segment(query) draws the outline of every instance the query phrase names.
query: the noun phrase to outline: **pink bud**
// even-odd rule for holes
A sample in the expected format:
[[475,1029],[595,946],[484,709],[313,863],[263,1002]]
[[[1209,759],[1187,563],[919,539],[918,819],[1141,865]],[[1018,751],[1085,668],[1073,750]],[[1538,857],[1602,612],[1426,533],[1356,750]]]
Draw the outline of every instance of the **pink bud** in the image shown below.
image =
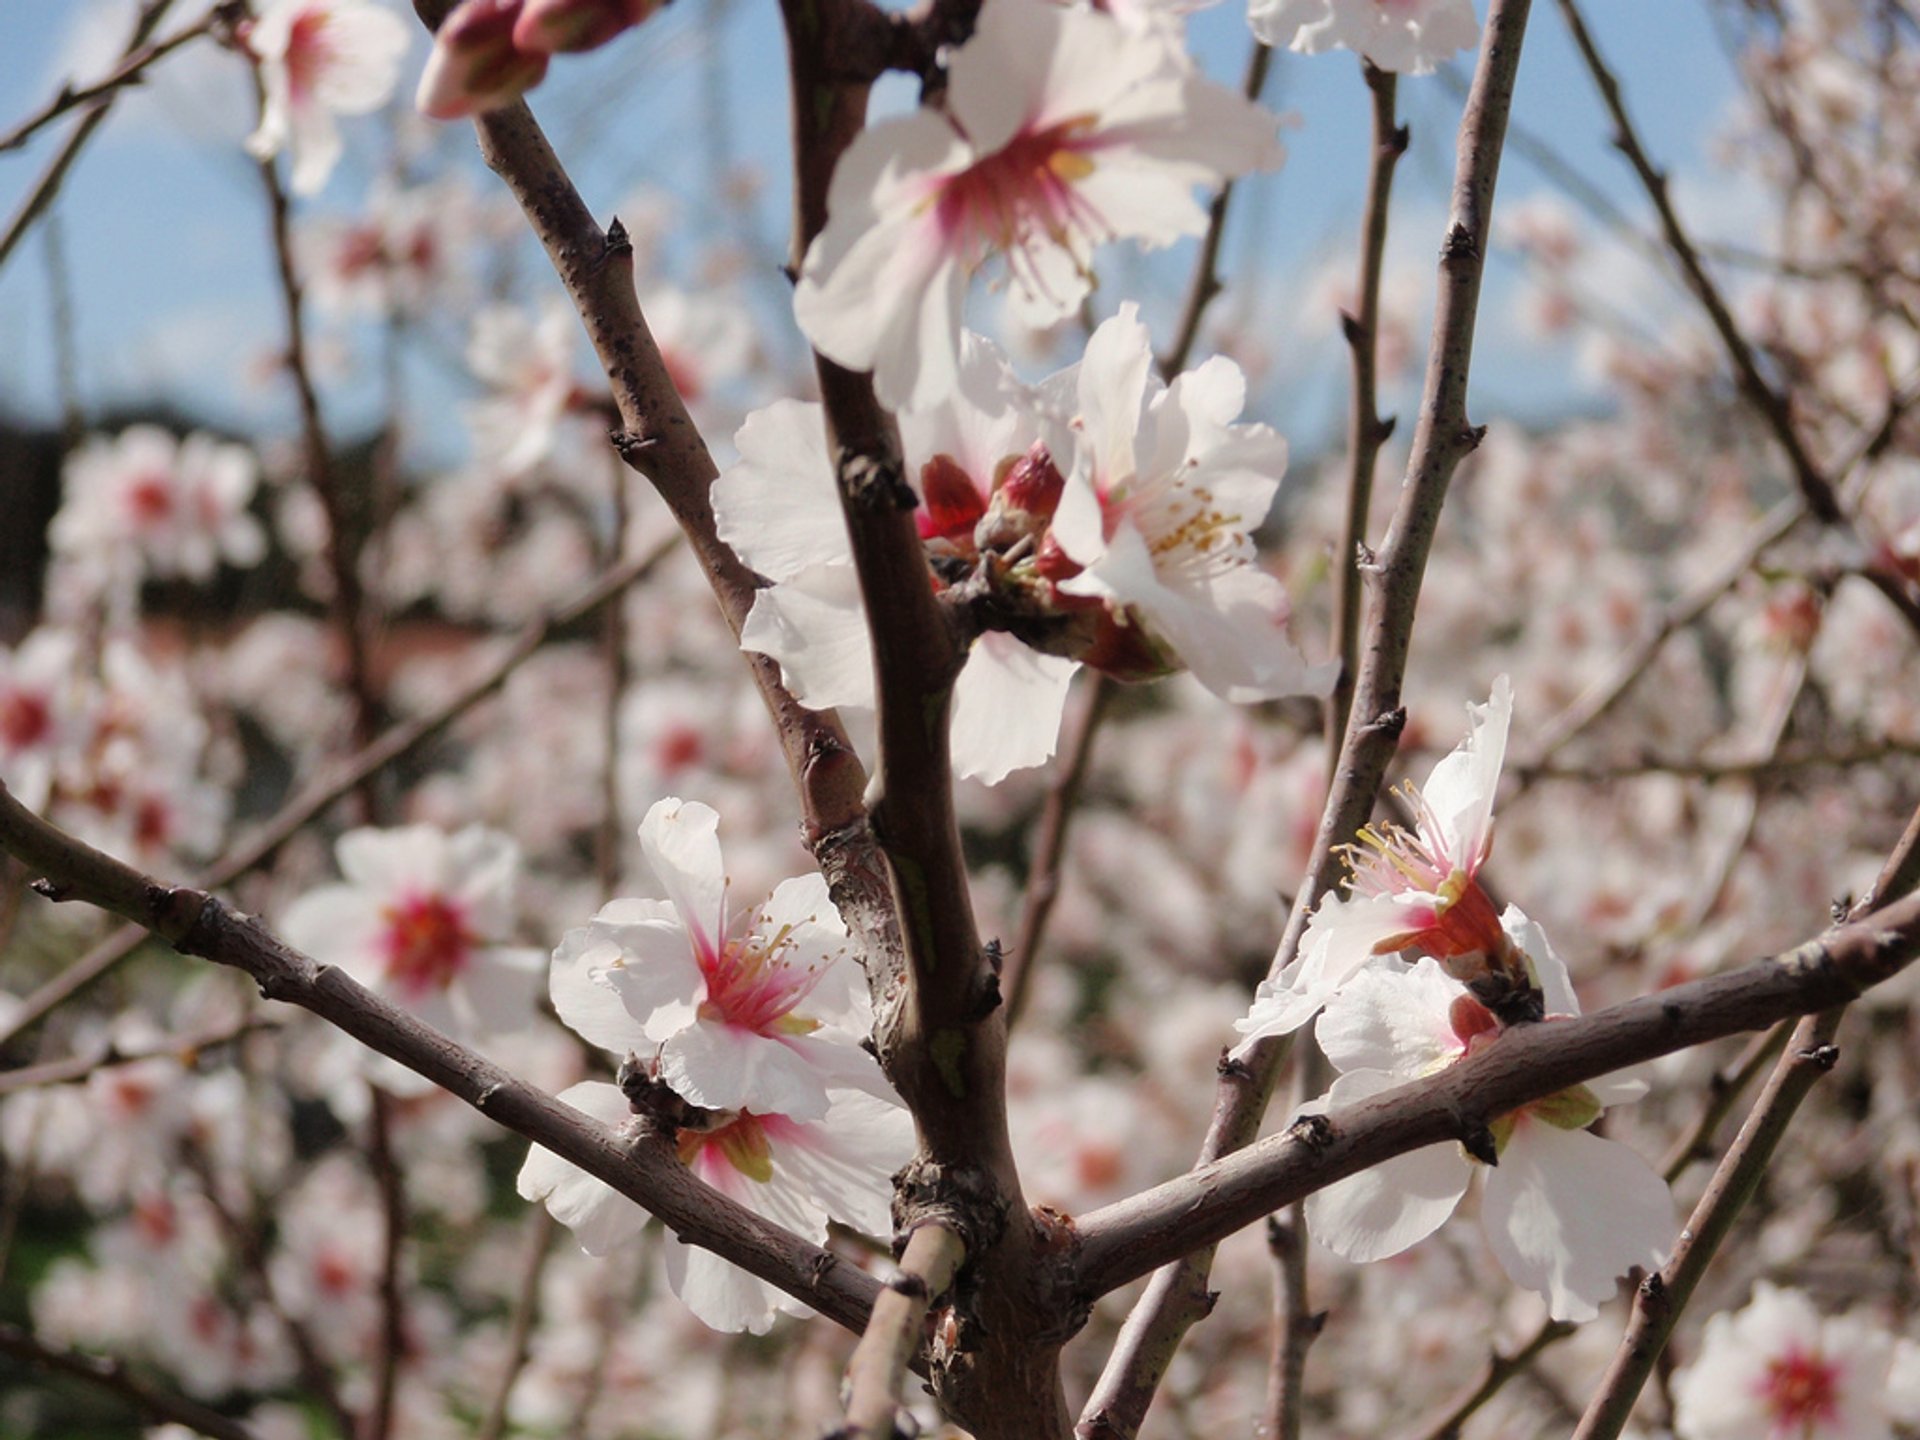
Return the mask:
[[600,46],[641,21],[658,8],[659,0],[527,0],[513,32],[514,44],[524,51],[547,53],[586,51]]
[[515,100],[543,78],[549,63],[547,55],[517,48],[513,35],[525,0],[463,0],[439,28],[416,98],[417,109],[436,119],[456,119],[496,109]]
[[920,476],[924,507],[916,518],[921,539],[969,539],[985,510],[985,504],[970,476],[952,457],[941,453],[923,465]]
[[1064,488],[1064,478],[1059,471],[1045,442],[1036,440],[1027,452],[1010,466],[1000,482],[999,495],[1007,506],[1043,519],[1051,519]]

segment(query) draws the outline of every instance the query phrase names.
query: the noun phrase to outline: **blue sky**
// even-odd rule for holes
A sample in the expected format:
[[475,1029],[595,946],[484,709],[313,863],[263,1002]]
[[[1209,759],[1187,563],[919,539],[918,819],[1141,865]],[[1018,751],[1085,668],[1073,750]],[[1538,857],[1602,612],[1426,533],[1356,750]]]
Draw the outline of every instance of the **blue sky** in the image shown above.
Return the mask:
[[[278,336],[259,184],[239,144],[250,127],[242,65],[213,50],[170,60],[171,78],[117,109],[63,189],[57,220],[74,330],[74,385],[85,410],[171,399],[234,425],[285,427],[291,418],[283,387],[260,380],[260,360]],[[642,181],[677,196],[691,222],[713,209],[701,166],[723,140],[766,176],[759,212],[771,241],[784,233],[786,120],[777,11],[771,0],[683,0],[597,55],[559,63],[533,103],[589,200],[603,214]],[[1366,96],[1351,55],[1282,56],[1266,99],[1296,116],[1285,169],[1249,188],[1236,209],[1226,268],[1241,288],[1221,303],[1258,317],[1262,345],[1276,357],[1270,418],[1312,435],[1337,415],[1345,376],[1323,317],[1306,317],[1307,277],[1322,265],[1349,268],[1367,141]],[[1731,72],[1711,22],[1710,0],[1590,0],[1590,21],[1625,80],[1634,114],[1687,195],[1712,197],[1717,187],[1711,149],[1732,92]],[[1634,183],[1609,146],[1600,110],[1552,4],[1535,4],[1514,115],[1632,214],[1644,214]],[[125,0],[14,0],[0,9],[0,128],[49,96],[86,46],[77,31],[119,36]],[[44,419],[58,413],[48,248],[36,236],[0,273],[0,408]],[[1403,80],[1401,109],[1415,136],[1397,189],[1393,249],[1410,271],[1429,273],[1444,210],[1458,100],[1440,77]],[[1572,357],[1523,343],[1503,315],[1498,265],[1476,377],[1476,412],[1536,416],[1591,402],[1572,375]],[[1250,44],[1243,13],[1229,0],[1192,21],[1194,51],[1212,74],[1233,83]],[[347,122],[348,160],[315,209],[348,209],[379,162],[380,123]],[[57,142],[58,131],[0,159],[0,210],[10,214]],[[477,168],[468,127],[418,124],[419,143]],[[1522,158],[1510,155],[1500,180],[1502,202],[1554,187]],[[335,404],[343,431],[371,419],[371,396],[349,383]],[[1116,254],[1100,299],[1110,309],[1136,264]],[[1187,246],[1145,273],[1182,275],[1193,254]],[[425,56],[424,37],[407,62],[403,103]],[[678,254],[689,267],[697,259],[698,225]]]

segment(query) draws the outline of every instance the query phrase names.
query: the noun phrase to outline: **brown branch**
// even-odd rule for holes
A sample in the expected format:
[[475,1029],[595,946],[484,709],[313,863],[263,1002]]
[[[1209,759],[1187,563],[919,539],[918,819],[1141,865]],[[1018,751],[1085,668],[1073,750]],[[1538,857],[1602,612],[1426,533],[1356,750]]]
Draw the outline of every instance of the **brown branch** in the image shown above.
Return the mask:
[[0,1352],[45,1371],[76,1378],[120,1398],[146,1418],[179,1424],[215,1440],[257,1440],[253,1432],[238,1422],[192,1400],[163,1391],[133,1376],[124,1362],[114,1359],[52,1349],[15,1325],[0,1323]]
[[1347,499],[1342,532],[1334,557],[1340,585],[1334,614],[1333,653],[1341,666],[1327,708],[1326,729],[1329,764],[1337,763],[1341,740],[1346,734],[1356,677],[1364,545],[1379,452],[1391,434],[1395,423],[1378,414],[1378,362],[1379,308],[1392,183],[1399,160],[1409,145],[1409,129],[1395,121],[1397,77],[1362,59],[1362,71],[1371,96],[1373,136],[1366,200],[1363,212],[1355,309],[1340,318],[1351,356],[1352,388],[1349,405]]
[[124,1049],[111,1040],[102,1047],[0,1072],[0,1097],[25,1089],[79,1082],[99,1071],[156,1058],[173,1058],[184,1066],[192,1066],[203,1052],[230,1045],[250,1034],[277,1027],[276,1023],[253,1017],[221,1030],[197,1035],[174,1035],[151,1043]]
[[55,828],[28,811],[0,786],[0,846],[46,879],[42,888],[51,898],[83,900],[142,924],[181,951],[242,970],[255,980],[266,998],[299,1005],[443,1088],[484,1115],[595,1176],[666,1223],[687,1243],[708,1249],[856,1331],[864,1327],[878,1283],[827,1250],[809,1244],[702,1183],[676,1160],[670,1148],[626,1140],[446,1037],[356,983],[343,972],[293,951],[258,922],[202,891],[164,885]]
[[1081,1217],[1078,1271],[1087,1296],[1097,1296],[1202,1243],[1210,1243],[1332,1182],[1417,1146],[1454,1140],[1534,1099],[1672,1051],[1845,1003],[1904,968],[1920,951],[1920,896],[1910,896],[1870,917],[1827,932],[1792,951],[1725,974],[1694,981],[1590,1015],[1510,1028],[1481,1052],[1439,1074],[1321,1119],[1303,1119],[1286,1131],[1152,1189]]
[[[86,110],[41,174],[0,235],[0,267],[2,267],[37,219],[47,211],[81,151],[106,117],[119,93],[112,89],[101,96]],[[125,57],[137,54],[174,0],[149,0],[136,17],[133,31],[121,54]]]
[[[1677,1322],[1709,1264],[1759,1184],[1794,1114],[1820,1078],[1833,1068],[1837,1055],[1833,1043],[1848,997],[1838,997],[1832,1008],[1805,1017],[1796,1027],[1767,1084],[1683,1229],[1668,1264],[1641,1285],[1619,1347],[1572,1440],[1614,1440],[1624,1427]],[[1920,878],[1920,809],[1916,812],[1867,896],[1850,908],[1847,927],[1834,935],[1900,926],[1897,916],[1913,912],[1920,897],[1910,893]]]
[[1270,1215],[1267,1222],[1267,1241],[1275,1266],[1274,1343],[1263,1423],[1256,1433],[1263,1440],[1298,1440],[1302,1433],[1305,1365],[1308,1351],[1326,1317],[1310,1310],[1307,1286],[1307,1232],[1303,1204],[1296,1202],[1285,1223]]
[[1783,780],[1813,769],[1849,769],[1920,755],[1920,741],[1890,737],[1833,750],[1782,749],[1774,753],[1716,761],[1696,757],[1664,756],[1649,753],[1621,761],[1578,764],[1547,763],[1516,767],[1517,772],[1528,781],[1569,781],[1590,784],[1605,784],[1625,779],[1659,775],[1710,782]]
[[[1351,842],[1371,811],[1404,722],[1400,694],[1421,582],[1452,474],[1481,437],[1467,420],[1466,395],[1480,286],[1490,234],[1492,201],[1530,0],[1493,0],[1460,135],[1449,226],[1441,251],[1436,315],[1422,402],[1401,497],[1378,567],[1370,573],[1371,607],[1352,713],[1309,865],[1270,973],[1277,973],[1292,959],[1311,912],[1336,880],[1338,847]],[[1188,1245],[1189,1260],[1154,1282],[1127,1320],[1119,1342],[1081,1417],[1081,1436],[1135,1436],[1159,1379],[1186,1329],[1199,1319],[1211,1253]],[[1204,1165],[1247,1144],[1257,1131],[1288,1046],[1271,1042],[1257,1046],[1246,1065],[1224,1069],[1201,1158]]]
[[382,1219],[381,1258],[378,1276],[378,1295],[381,1318],[379,1348],[376,1361],[374,1395],[362,1423],[360,1440],[387,1440],[392,1433],[399,1368],[406,1346],[406,1301],[400,1268],[407,1232],[407,1211],[403,1175],[393,1145],[394,1097],[377,1085],[371,1088],[369,1163],[381,1197]]
[[[292,205],[273,156],[257,162],[267,200],[276,279],[286,334],[285,365],[294,384],[298,405],[305,476],[321,504],[328,530],[326,557],[332,584],[331,616],[344,648],[347,690],[352,701],[352,749],[365,749],[379,733],[382,708],[371,673],[369,613],[359,567],[364,518],[349,507],[343,476],[335,461],[312,372],[306,333],[303,285],[298,272],[291,230]],[[377,817],[376,797],[369,779],[359,790],[363,819],[370,822]],[[256,69],[253,80],[260,106],[267,105],[264,83]]]
[[1573,1440],[1610,1440],[1620,1434],[1673,1328],[1735,1220],[1755,1192],[1792,1117],[1815,1083],[1832,1068],[1837,1053],[1831,1044],[1843,1011],[1839,1006],[1802,1019],[1767,1085],[1681,1232],[1668,1265],[1640,1285],[1625,1334],[1607,1372],[1574,1433]]
[[529,1357],[531,1336],[538,1313],[540,1284],[560,1225],[543,1206],[531,1215],[526,1255],[509,1323],[507,1353],[476,1440],[499,1440],[506,1430],[511,1392]]
[[1093,744],[1114,692],[1114,682],[1096,673],[1085,687],[1076,719],[1071,725],[1063,747],[1064,757],[1046,795],[1033,847],[1033,858],[1023,896],[1021,918],[1012,949],[1004,957],[1002,979],[1009,1028],[1017,1023],[1025,1007],[1039,951],[1059,893],[1066,840],[1092,753]]
[[[350,791],[436,737],[501,686],[523,664],[559,634],[619,596],[650,573],[677,546],[677,538],[664,541],[645,554],[607,572],[576,599],[544,619],[526,626],[488,668],[426,715],[395,726],[359,753],[331,767],[249,836],[245,842],[194,880],[201,888],[218,889],[270,861],[289,840]],[[0,1051],[65,1001],[110,971],[146,939],[148,930],[135,924],[117,928],[74,963],[29,995],[0,1032]]]
[[1438,1420],[1421,1432],[1422,1440],[1458,1440],[1462,1426],[1511,1380],[1527,1370],[1540,1353],[1575,1332],[1576,1327],[1569,1322],[1548,1320],[1540,1325],[1530,1339],[1510,1353],[1493,1352],[1481,1380],[1457,1400]]
[[[123,58],[109,73],[94,82],[77,86],[70,81],[37,110],[0,136],[0,154],[19,148],[41,129],[72,110],[110,97],[123,88],[144,82],[146,69],[179,47],[212,31],[223,20],[218,8],[163,40],[142,44],[138,39],[123,52]],[[153,0],[143,10],[137,22],[143,32],[149,35],[174,0]]]
[[847,1366],[848,1399],[845,1425],[835,1432],[835,1440],[895,1440],[902,1387],[911,1362],[923,1343],[923,1332],[930,1306],[946,1292],[965,1257],[965,1243],[955,1231],[937,1222],[916,1228],[908,1238],[897,1271],[876,1300],[869,1322]]

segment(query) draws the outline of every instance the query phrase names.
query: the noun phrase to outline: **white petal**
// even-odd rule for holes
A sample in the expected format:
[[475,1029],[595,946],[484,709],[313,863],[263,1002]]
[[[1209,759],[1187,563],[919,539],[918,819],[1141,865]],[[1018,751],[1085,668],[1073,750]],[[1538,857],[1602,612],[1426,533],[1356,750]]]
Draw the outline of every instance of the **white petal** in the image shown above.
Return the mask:
[[[1454,1143],[1442,1143],[1407,1152],[1306,1197],[1308,1233],[1331,1251],[1359,1264],[1400,1253],[1438,1229],[1453,1212],[1471,1180],[1472,1166]],[[1319,1105],[1327,1110],[1347,1106],[1404,1083],[1401,1076],[1365,1070],[1341,1075]]]
[[1509,678],[1503,674],[1495,680],[1488,704],[1468,706],[1472,726],[1466,740],[1435,766],[1420,792],[1437,819],[1448,854],[1460,868],[1472,868],[1483,858],[1490,843],[1492,809],[1506,747],[1512,712],[1512,688]]
[[1077,661],[1038,653],[1004,632],[986,632],[976,640],[954,688],[951,742],[955,773],[995,785],[1013,770],[1043,765],[1054,753],[1067,694]]
[[[589,1254],[602,1255],[639,1236],[648,1218],[647,1213],[601,1181],[541,1147],[534,1146],[521,1170],[517,1182],[518,1193],[527,1200],[544,1202],[552,1216],[574,1232],[576,1239]],[[605,1125],[618,1126],[632,1118],[626,1100],[617,1087],[603,1082],[581,1082],[556,1097]]]
[[740,648],[770,656],[780,663],[785,683],[802,703],[818,710],[843,706],[872,709],[875,703],[871,645],[857,577],[850,566],[818,566],[758,594],[741,633]]
[[705,804],[668,797],[654,803],[639,828],[643,853],[693,939],[697,953],[716,953],[726,938],[725,907],[726,882],[722,854],[717,835],[718,814]]
[[820,405],[783,399],[750,415],[734,437],[741,459],[715,481],[710,491],[718,534],[756,572],[776,582],[787,580],[818,564],[851,564],[851,551],[827,449]]
[[1583,1131],[1566,1131],[1522,1115],[1485,1185],[1481,1217],[1489,1244],[1514,1283],[1544,1295],[1552,1318],[1580,1322],[1596,1316],[1599,1305],[1614,1296],[1617,1279],[1633,1266],[1656,1268],[1668,1253],[1677,1230],[1673,1202],[1666,1183],[1631,1149]]

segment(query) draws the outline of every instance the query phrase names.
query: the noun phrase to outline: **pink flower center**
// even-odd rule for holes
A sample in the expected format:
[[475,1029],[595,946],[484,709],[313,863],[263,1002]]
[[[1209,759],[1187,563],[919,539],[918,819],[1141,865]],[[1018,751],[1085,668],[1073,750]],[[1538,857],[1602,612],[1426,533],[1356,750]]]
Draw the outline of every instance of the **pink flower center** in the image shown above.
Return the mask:
[[1017,278],[1038,290],[1039,270],[1029,259],[1022,274],[1018,258],[1037,244],[1064,245],[1072,229],[1103,235],[1109,228],[1073,188],[1096,168],[1088,136],[1097,118],[1088,114],[1016,135],[1009,143],[941,183],[933,200],[941,240],[968,264],[977,264],[991,251],[1005,252]]
[[754,934],[741,939],[725,941],[717,954],[709,950],[699,955],[699,963],[707,981],[708,994],[700,1009],[701,1018],[740,1027],[760,1035],[806,1033],[814,1024],[789,1014],[811,991],[818,977],[814,969],[785,964],[779,955],[789,936],[785,929],[769,938]]
[[135,478],[124,490],[124,502],[133,521],[140,526],[158,525],[169,519],[174,513],[176,497],[171,477],[163,472],[146,472]]
[[40,743],[48,737],[52,727],[51,707],[43,696],[25,691],[13,690],[0,695],[0,741],[8,750],[19,751]]
[[1451,857],[1423,797],[1410,784],[1402,791],[1419,820],[1417,833],[1388,823],[1359,830],[1360,845],[1347,848],[1346,859],[1352,873],[1351,890],[1357,896],[1387,895],[1407,899],[1425,898],[1428,904],[1414,904],[1413,926],[1376,943],[1374,953],[1390,953],[1414,947],[1439,960],[1478,953],[1491,957],[1503,956],[1510,947],[1491,899],[1474,877],[1483,856]]
[[441,895],[412,895],[381,911],[387,927],[384,940],[388,977],[401,994],[416,997],[431,990],[443,990],[467,966],[475,938],[459,905]]
[[1770,1361],[1760,1387],[1763,1399],[1778,1421],[1776,1426],[1791,1426],[1809,1434],[1813,1426],[1833,1421],[1838,1413],[1839,1368],[1818,1355],[1796,1349]]
[[656,747],[656,763],[664,773],[674,774],[700,761],[705,751],[705,741],[700,731],[690,726],[680,726],[668,730]]

